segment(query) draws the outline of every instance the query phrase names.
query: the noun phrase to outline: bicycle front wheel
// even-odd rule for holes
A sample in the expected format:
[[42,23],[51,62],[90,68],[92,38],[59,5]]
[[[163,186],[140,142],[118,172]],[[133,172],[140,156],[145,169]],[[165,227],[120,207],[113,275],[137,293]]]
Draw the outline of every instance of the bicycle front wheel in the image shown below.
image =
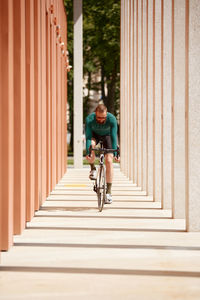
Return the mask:
[[105,171],[105,167],[103,166],[101,166],[99,171],[99,175],[97,179],[98,180],[97,182],[98,186],[97,190],[98,204],[98,208],[100,212],[102,211],[104,204],[106,192]]

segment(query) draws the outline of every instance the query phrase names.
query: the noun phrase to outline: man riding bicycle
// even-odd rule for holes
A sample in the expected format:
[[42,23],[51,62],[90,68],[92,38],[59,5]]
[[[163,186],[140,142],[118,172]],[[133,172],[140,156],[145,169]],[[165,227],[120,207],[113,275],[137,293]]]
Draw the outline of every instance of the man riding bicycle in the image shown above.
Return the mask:
[[[90,164],[91,169],[89,177],[91,180],[95,180],[97,175],[96,168],[94,164],[95,159],[95,155],[94,151],[91,152],[91,156],[89,156],[89,148],[91,144],[93,149],[99,142],[101,139],[103,142],[103,147],[107,149],[117,149],[117,123],[116,119],[114,115],[108,112],[106,107],[104,104],[100,104],[96,107],[96,111],[87,116],[86,121],[86,150],[87,154],[86,158]],[[108,153],[105,155],[106,173],[106,181],[107,185],[106,190],[106,198],[105,203],[110,204],[112,203],[112,197],[111,192],[113,176],[113,153]],[[114,158],[116,162],[120,162],[120,157],[117,158],[117,152],[114,153]]]

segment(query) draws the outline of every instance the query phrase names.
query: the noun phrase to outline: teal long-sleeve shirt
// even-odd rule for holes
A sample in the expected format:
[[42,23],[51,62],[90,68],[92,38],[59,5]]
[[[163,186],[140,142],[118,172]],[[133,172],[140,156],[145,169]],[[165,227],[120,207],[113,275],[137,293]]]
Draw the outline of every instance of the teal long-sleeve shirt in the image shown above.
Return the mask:
[[[88,155],[89,153],[89,148],[91,144],[92,134],[93,132],[101,136],[109,135],[111,136],[112,146],[113,149],[117,149],[117,123],[116,119],[114,115],[110,113],[107,113],[107,117],[105,123],[101,124],[96,121],[96,116],[95,112],[94,112],[87,116],[86,121],[86,151]],[[113,154],[116,155],[116,153]]]

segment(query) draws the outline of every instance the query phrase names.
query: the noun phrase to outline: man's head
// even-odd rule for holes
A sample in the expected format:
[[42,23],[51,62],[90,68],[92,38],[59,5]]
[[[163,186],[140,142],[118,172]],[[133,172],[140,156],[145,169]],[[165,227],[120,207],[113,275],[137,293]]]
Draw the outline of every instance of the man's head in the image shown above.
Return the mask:
[[105,123],[107,116],[107,107],[103,104],[99,104],[96,108],[95,112],[96,116],[96,121],[101,124]]

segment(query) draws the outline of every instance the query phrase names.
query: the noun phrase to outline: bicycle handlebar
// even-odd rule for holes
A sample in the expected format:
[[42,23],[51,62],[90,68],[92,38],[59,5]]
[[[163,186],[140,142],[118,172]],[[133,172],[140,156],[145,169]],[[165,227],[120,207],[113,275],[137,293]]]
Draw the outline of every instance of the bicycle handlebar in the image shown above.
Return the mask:
[[92,151],[94,151],[106,154],[108,153],[112,153],[117,152],[117,158],[119,158],[120,150],[119,151],[119,147],[118,145],[117,149],[113,149],[99,148],[92,148],[92,146],[90,146],[89,149],[89,158],[90,156]]

